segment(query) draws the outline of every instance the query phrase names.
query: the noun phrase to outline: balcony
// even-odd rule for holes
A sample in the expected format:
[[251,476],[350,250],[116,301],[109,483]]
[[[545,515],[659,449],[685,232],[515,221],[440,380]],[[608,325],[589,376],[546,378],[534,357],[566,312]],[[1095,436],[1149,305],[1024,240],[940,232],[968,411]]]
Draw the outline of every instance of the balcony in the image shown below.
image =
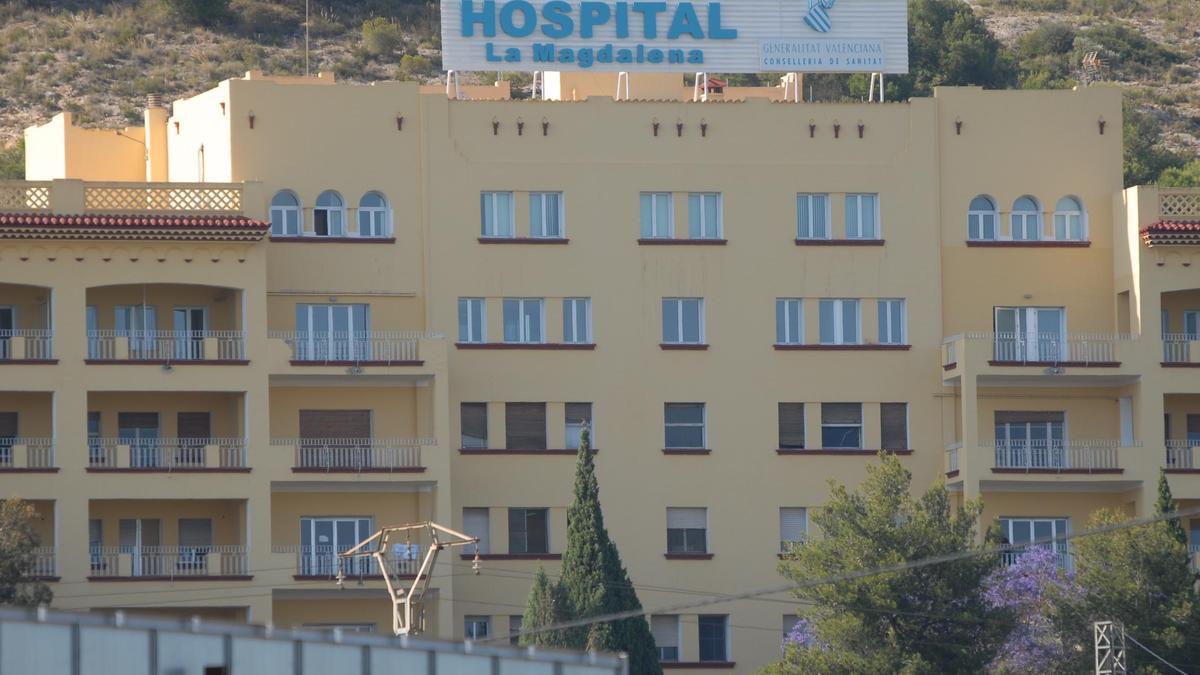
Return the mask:
[[57,551],[55,547],[49,546],[42,546],[33,548],[31,566],[28,574],[32,577],[43,580],[50,580],[57,581],[59,577],[57,573]]
[[271,440],[272,446],[285,446],[293,448],[294,455],[293,472],[298,473],[418,473],[426,471],[421,462],[421,447],[435,444],[434,439],[369,438],[280,438]]
[[93,438],[89,440],[88,472],[194,472],[249,472],[245,440],[240,438]]
[[[341,572],[345,579],[381,579],[382,575],[377,562],[372,558],[339,559],[337,555],[354,547],[355,543],[342,546],[322,545],[283,545],[272,547],[272,553],[293,556],[295,578],[307,580],[335,580]],[[420,565],[423,553],[416,544],[396,544],[391,550],[385,551],[384,560],[388,575],[392,577],[414,577]]]
[[1110,386],[1134,383],[1140,376],[1132,367],[1123,367],[1123,363],[1131,354],[1132,341],[1128,335],[1119,333],[1057,333],[1034,336],[1022,333],[968,332],[943,339],[941,362],[944,382],[949,386],[965,375],[979,378],[977,382],[980,386],[996,385],[1043,384],[1046,376],[1053,376],[1061,386]]
[[53,340],[55,331],[47,329],[13,329],[11,330],[0,330],[0,362],[54,362]]
[[0,472],[16,472],[49,473],[58,471],[55,460],[54,439],[47,437],[11,437],[9,438],[0,438]]
[[963,444],[960,442],[956,442],[947,445],[945,450],[944,465],[945,474],[947,478],[953,478],[959,476],[959,454]]
[[288,347],[290,365],[325,365],[344,366],[367,365],[398,366],[421,366],[424,362],[421,355],[421,341],[441,338],[424,333],[410,332],[365,331],[343,332],[335,331],[323,332],[270,331],[267,337],[282,341]]
[[224,578],[249,576],[248,551],[244,545],[217,545],[177,546],[92,546],[90,550],[90,578],[101,580],[123,579],[168,580],[179,578]]
[[1170,473],[1200,473],[1200,441],[1176,440],[1166,440],[1165,472]]
[[0,283],[0,365],[18,363],[54,363],[55,358],[51,317],[53,289],[45,287],[11,283]]
[[1163,335],[1163,359],[1161,365],[1165,367],[1200,367],[1200,339],[1195,334],[1185,333],[1169,333]]
[[1129,340],[1129,335],[1107,334],[1071,334],[1051,333],[1032,335],[1021,333],[967,333],[967,340],[986,340],[992,344],[993,349],[991,365],[1062,366],[1103,367],[1115,367],[1120,365],[1117,353],[1118,341]]
[[[1052,544],[1042,544],[1037,546],[1049,547],[1053,548],[1058,567],[1062,569],[1070,570],[1072,566],[1071,563],[1071,556],[1067,542],[1056,542]],[[1000,554],[1001,556],[1001,563],[1006,566],[1010,566],[1016,563],[1020,557],[1028,551],[1029,545],[1009,545],[1004,547]]]
[[994,449],[993,473],[1077,473],[1090,474],[1123,473],[1117,457],[1120,444],[1116,441],[1096,440],[1048,441],[1029,440],[1025,441],[992,441],[986,444]]
[[222,362],[242,364],[246,362],[245,349],[246,335],[245,331],[141,331],[89,330],[87,334],[88,344],[88,361],[93,362],[144,362],[161,363],[184,362]]

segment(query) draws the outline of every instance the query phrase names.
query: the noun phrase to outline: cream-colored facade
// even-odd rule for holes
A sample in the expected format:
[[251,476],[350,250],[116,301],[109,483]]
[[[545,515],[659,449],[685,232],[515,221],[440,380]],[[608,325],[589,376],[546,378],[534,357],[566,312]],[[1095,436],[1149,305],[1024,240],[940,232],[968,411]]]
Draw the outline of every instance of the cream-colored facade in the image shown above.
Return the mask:
[[[415,83],[337,84],[330,78],[271,78],[254,73],[147,115],[147,126],[118,135],[77,129],[63,116],[27,133],[29,183],[0,183],[0,323],[1,424],[15,424],[0,489],[37,501],[47,548],[42,567],[62,608],[127,608],[299,625],[391,625],[380,579],[367,576],[334,588],[332,552],[376,526],[430,518],[486,538],[477,577],[470,556],[440,559],[426,621],[433,635],[462,638],[467,629],[507,635],[539,564],[554,572],[564,545],[578,422],[590,415],[606,520],[647,608],[775,584],[781,540],[799,536],[833,480],[856,484],[880,447],[900,454],[922,488],[937,481],[985,504],[985,519],[1002,519],[1014,541],[1081,526],[1101,506],[1146,514],[1162,467],[1180,500],[1200,500],[1200,345],[1200,276],[1192,266],[1200,236],[1200,192],[1122,188],[1119,90],[1021,91],[939,88],[933,97],[892,104],[785,103],[779,90],[731,90],[697,103],[680,83],[633,77],[630,100],[615,101],[616,79],[555,75],[556,100],[509,101],[507,87],[473,87],[460,99]],[[782,598],[721,604],[653,623],[677,668],[721,666],[747,673],[775,658],[791,603]]]

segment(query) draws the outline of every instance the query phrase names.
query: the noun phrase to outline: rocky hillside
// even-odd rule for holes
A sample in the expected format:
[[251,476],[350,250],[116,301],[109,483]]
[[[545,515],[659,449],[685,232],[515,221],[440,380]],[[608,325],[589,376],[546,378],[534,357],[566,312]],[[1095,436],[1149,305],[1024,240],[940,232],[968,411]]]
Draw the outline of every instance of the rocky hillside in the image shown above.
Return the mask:
[[[43,121],[58,110],[71,110],[84,125],[138,124],[146,93],[162,93],[167,101],[202,91],[218,81],[254,68],[273,73],[298,74],[304,71],[304,0],[0,0],[0,146],[20,137],[23,127]],[[1135,103],[1161,124],[1165,146],[1195,158],[1200,150],[1200,0],[969,0],[974,10],[1003,44],[1014,71],[1011,87],[1070,87],[1084,77],[1125,88]],[[334,70],[342,80],[361,81],[402,78],[433,80],[440,74],[437,4],[422,0],[310,0],[310,70]],[[1086,74],[1082,66],[1085,55],[1097,51],[1101,68]],[[854,89],[833,89],[835,97]]]

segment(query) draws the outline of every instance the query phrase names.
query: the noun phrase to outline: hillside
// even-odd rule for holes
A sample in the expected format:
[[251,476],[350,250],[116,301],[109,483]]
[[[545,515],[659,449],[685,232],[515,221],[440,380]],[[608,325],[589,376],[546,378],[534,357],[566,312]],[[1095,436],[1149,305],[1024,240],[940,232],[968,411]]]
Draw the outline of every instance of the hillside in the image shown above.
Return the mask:
[[[304,0],[227,0],[174,0],[59,0],[50,7],[36,0],[0,0],[0,146],[19,138],[24,127],[41,122],[59,110],[72,110],[81,124],[108,126],[139,124],[145,93],[161,93],[168,101],[203,91],[219,81],[254,68],[277,74],[301,74],[304,70]],[[1012,76],[1001,86],[1070,87],[1084,76],[1080,65],[1086,53],[1097,51],[1104,65],[1094,78],[1125,88],[1136,107],[1146,112],[1155,135],[1161,126],[1163,147],[1179,158],[1200,156],[1200,0],[970,0],[971,7],[1004,46],[997,58],[1009,66]],[[310,70],[334,70],[340,79],[364,82],[385,79],[435,80],[440,74],[437,4],[404,0],[312,0]],[[842,77],[818,89],[820,99],[852,98],[858,91]],[[517,91],[527,78],[518,76]]]

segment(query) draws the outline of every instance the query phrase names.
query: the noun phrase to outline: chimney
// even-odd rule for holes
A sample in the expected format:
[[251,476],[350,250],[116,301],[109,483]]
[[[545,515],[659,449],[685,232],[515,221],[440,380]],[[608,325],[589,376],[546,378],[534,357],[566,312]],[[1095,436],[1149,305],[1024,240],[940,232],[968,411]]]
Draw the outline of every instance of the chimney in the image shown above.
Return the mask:
[[162,102],[161,94],[148,94],[147,99],[147,105],[144,116],[146,155],[146,181],[151,182],[166,182],[168,178],[168,160],[167,139],[168,113]]

